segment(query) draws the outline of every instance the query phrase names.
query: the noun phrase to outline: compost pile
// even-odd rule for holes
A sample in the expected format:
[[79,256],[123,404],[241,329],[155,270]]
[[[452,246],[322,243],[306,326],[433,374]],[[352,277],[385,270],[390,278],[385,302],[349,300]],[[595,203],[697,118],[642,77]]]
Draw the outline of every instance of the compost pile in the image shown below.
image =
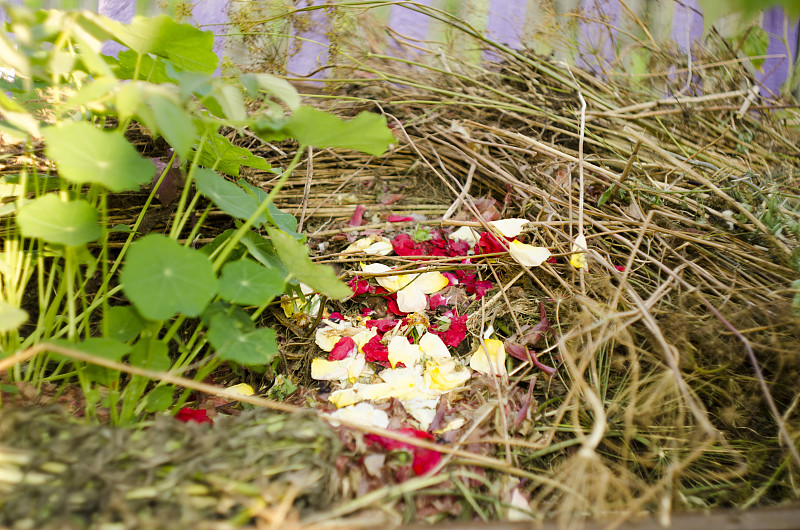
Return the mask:
[[[155,517],[189,523],[216,518],[246,523],[263,516],[251,503],[256,499],[302,525],[378,510],[393,522],[545,518],[623,520],[644,512],[772,505],[797,498],[797,442],[800,431],[797,338],[800,334],[797,295],[799,227],[797,111],[752,98],[746,70],[705,68],[687,89],[664,74],[659,85],[640,86],[608,79],[529,54],[500,49],[495,71],[433,55],[408,63],[366,56],[335,65],[337,82],[309,90],[308,99],[344,117],[366,110],[386,115],[398,141],[389,154],[373,157],[333,149],[313,150],[286,185],[276,205],[296,215],[318,262],[333,264],[358,294],[346,302],[323,302],[321,315],[286,300],[266,317],[282,339],[280,374],[301,386],[290,402],[335,415],[333,395],[349,388],[314,374],[315,359],[334,361],[320,344],[319,330],[344,329],[364,316],[383,322],[380,333],[420,326],[445,341],[461,365],[493,330],[510,355],[501,376],[473,374],[441,398],[426,422],[396,398],[363,400],[388,419],[388,427],[440,444],[441,457],[341,427],[335,432],[308,415],[244,415],[208,425],[179,425],[164,418],[140,433],[84,427],[61,432],[51,411],[33,415],[21,430],[13,409],[0,419],[1,443],[19,452],[13,468],[35,472],[44,482],[3,488],[7,524],[21,521],[39,527],[57,512],[110,514],[108,521]],[[400,271],[444,272],[458,280],[441,300],[428,297],[422,320],[410,322],[370,265],[380,262]],[[538,265],[521,266],[506,250],[513,241],[550,250]],[[276,166],[285,165],[297,147],[291,143],[266,146],[244,143]],[[270,374],[217,373],[218,381],[247,382],[257,389],[274,386]],[[505,243],[489,222],[526,219]],[[246,179],[268,190],[274,175],[250,171]],[[466,226],[477,239],[466,250],[452,235]],[[211,214],[207,240],[231,223]],[[362,252],[377,242],[384,244],[384,255]]]

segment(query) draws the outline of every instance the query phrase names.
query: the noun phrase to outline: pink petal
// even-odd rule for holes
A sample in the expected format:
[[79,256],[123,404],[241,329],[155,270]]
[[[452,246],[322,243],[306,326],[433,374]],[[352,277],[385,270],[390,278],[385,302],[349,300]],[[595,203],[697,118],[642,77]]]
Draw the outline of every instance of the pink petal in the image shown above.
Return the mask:
[[345,359],[355,354],[357,347],[353,338],[345,336],[340,339],[334,346],[329,355],[328,360],[331,361],[337,361]]
[[363,215],[366,211],[366,207],[361,205],[357,205],[353,214],[349,222],[349,226],[361,226],[363,223]]

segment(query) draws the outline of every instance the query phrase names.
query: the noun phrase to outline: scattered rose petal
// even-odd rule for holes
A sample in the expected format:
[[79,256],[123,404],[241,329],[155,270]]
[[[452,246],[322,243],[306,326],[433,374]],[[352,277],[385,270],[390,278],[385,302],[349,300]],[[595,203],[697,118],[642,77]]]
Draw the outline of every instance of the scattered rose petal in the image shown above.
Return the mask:
[[410,344],[405,336],[393,336],[388,345],[388,359],[393,369],[399,362],[408,367],[413,366],[422,358],[423,352],[419,345]]
[[499,231],[504,236],[508,238],[513,238],[520,234],[523,227],[530,222],[526,219],[514,218],[506,219],[491,221],[488,224]]
[[227,389],[230,392],[244,396],[250,396],[255,393],[254,389],[247,383],[241,383],[236,385],[232,386]]
[[617,265],[615,267],[617,271],[621,272],[625,272],[626,269],[625,266]]
[[336,420],[342,420],[366,426],[382,428],[388,428],[389,424],[389,418],[386,412],[376,408],[371,404],[364,402],[340,408],[328,415],[333,426],[337,426]]
[[452,357],[447,347],[440,337],[432,333],[426,333],[419,339],[419,346],[422,352],[424,352],[426,356],[436,359],[443,359]]
[[366,207],[361,205],[357,205],[353,213],[349,222],[349,226],[361,226],[363,223],[363,215],[366,211]]
[[348,285],[353,292],[354,296],[370,293],[371,289],[371,285],[368,280],[362,279],[356,276],[348,282]]
[[477,243],[479,237],[476,231],[470,227],[466,226],[462,226],[453,232],[449,235],[449,239],[455,241],[459,241],[464,242],[468,244],[470,248],[474,247]]
[[480,373],[487,375],[506,375],[505,362],[506,354],[502,341],[495,339],[487,339],[473,352],[469,364],[472,369]]
[[356,344],[353,338],[348,336],[343,336],[331,350],[328,360],[333,361],[337,361],[345,359],[354,355],[358,349]]
[[336,381],[347,380],[354,382],[363,371],[366,366],[366,360],[364,355],[355,355],[355,356],[339,360],[331,361],[321,358],[316,358],[312,360],[311,371],[311,377],[316,380],[321,380]]
[[428,302],[428,310],[435,310],[436,308],[447,304],[446,299],[440,294],[434,294],[429,297]]
[[455,316],[456,315],[450,317],[450,322],[446,330],[442,331],[434,330],[432,332],[439,336],[446,345],[453,348],[457,348],[459,346],[466,336],[467,331],[466,327],[467,315]]
[[426,363],[425,375],[429,380],[429,387],[434,390],[439,390],[443,392],[447,392],[464,384],[471,376],[470,371],[465,368],[458,366],[454,358],[446,358],[448,359],[431,360]]
[[552,255],[546,247],[538,247],[522,243],[515,240],[510,243],[509,248],[509,253],[521,264],[528,267],[535,267],[540,265]]
[[496,253],[503,253],[507,251],[506,246],[501,243],[495,236],[488,232],[481,232],[479,241],[475,247],[483,254]]
[[578,268],[588,269],[588,265],[586,255],[587,245],[585,236],[581,233],[576,239],[572,246],[572,251],[573,253],[570,259],[570,263],[573,267]]
[[388,347],[381,342],[381,336],[376,335],[365,344],[362,348],[367,362],[388,362]]
[[213,423],[212,419],[208,417],[207,410],[203,409],[193,409],[185,407],[178,411],[175,417],[178,420],[184,422],[209,423]]
[[395,223],[400,222],[412,222],[416,219],[412,216],[390,215],[389,216],[387,220],[389,222]]

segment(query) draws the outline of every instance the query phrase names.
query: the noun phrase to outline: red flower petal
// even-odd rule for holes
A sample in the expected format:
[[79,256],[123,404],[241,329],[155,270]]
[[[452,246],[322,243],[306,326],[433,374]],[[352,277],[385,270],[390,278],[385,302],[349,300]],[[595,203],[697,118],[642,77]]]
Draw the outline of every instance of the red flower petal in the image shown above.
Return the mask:
[[412,470],[417,475],[423,475],[433,469],[440,463],[442,456],[440,452],[422,448],[416,448],[413,452]]
[[356,276],[348,282],[348,285],[353,292],[354,296],[369,293],[371,290],[371,286],[368,280],[362,279]]
[[444,331],[437,331],[433,328],[432,332],[440,337],[445,344],[450,347],[455,348],[459,346],[466,336],[467,332],[466,323],[467,319],[467,315],[462,315],[460,316],[452,316],[448,329]]
[[381,336],[376,335],[365,344],[362,349],[365,355],[366,362],[382,362],[380,361],[388,362],[388,346],[382,343],[381,342]]
[[353,214],[348,224],[351,226],[361,226],[363,223],[363,215],[366,211],[366,207],[361,205],[357,205]]
[[184,406],[175,416],[175,418],[180,421],[185,422],[209,423],[213,423],[212,419],[208,417],[206,409],[192,409]]
[[479,241],[476,246],[482,254],[490,253],[507,252],[507,246],[505,246],[492,234],[488,232],[481,232]]
[[367,329],[376,328],[381,334],[391,330],[396,326],[399,321],[391,319],[374,319],[366,322],[365,325]]
[[345,359],[354,355],[357,350],[357,346],[352,337],[342,337],[334,346],[329,354],[328,361],[336,361]]
[[429,297],[429,310],[433,310],[441,306],[446,305],[447,301],[441,294],[434,294]]
[[389,216],[387,220],[389,221],[387,222],[410,222],[415,221],[414,217],[410,216],[390,215]]

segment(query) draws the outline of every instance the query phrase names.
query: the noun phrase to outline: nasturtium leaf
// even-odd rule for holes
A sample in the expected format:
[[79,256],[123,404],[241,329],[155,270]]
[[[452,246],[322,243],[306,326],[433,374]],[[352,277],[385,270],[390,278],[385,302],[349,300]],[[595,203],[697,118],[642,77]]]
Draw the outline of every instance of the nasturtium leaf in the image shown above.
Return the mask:
[[[209,198],[224,212],[234,217],[246,220],[251,216],[258,206],[256,199],[232,182],[228,181],[214,171],[206,168],[198,168],[195,174],[196,185],[201,193]],[[265,223],[267,218],[263,215],[258,218],[256,225]]]
[[228,263],[223,267],[219,285],[219,293],[222,298],[231,302],[244,305],[262,305],[283,292],[285,280],[283,275],[277,269],[267,268],[252,260],[245,259]]
[[[108,360],[120,362],[124,356],[132,351],[131,346],[110,338],[106,338],[92,337],[74,346],[74,349]],[[111,381],[119,377],[119,371],[108,369],[99,365],[87,364],[84,369],[86,376],[91,380],[106,385]],[[53,356],[57,358],[60,356]]]
[[124,293],[143,317],[152,320],[164,320],[178,313],[191,317],[199,315],[217,292],[217,282],[212,265],[207,256],[195,250],[182,246],[175,241],[159,234],[150,234],[131,244],[121,275]]
[[334,115],[304,104],[296,109],[291,116],[277,132],[268,129],[258,130],[258,134],[268,140],[292,137],[302,144],[320,147],[333,147],[353,149],[377,156],[383,154],[396,139],[388,127],[384,116],[368,112],[362,112],[350,120],[344,120]]
[[233,145],[229,139],[216,132],[214,132],[207,137],[200,154],[199,163],[206,167],[215,167],[217,170],[232,176],[239,176],[240,172],[240,166],[245,166],[265,170],[271,170],[270,164],[263,158],[252,154],[250,150]]
[[120,82],[113,78],[104,77],[95,79],[85,85],[74,95],[65,102],[61,108],[61,112],[67,112],[76,108],[86,106],[94,108],[101,104],[108,99],[111,92],[118,86]]
[[241,81],[251,97],[257,97],[262,91],[284,102],[290,110],[294,110],[300,106],[301,99],[297,91],[292,84],[284,79],[272,75],[261,73],[247,73],[240,76]]
[[231,85],[217,85],[213,90],[208,98],[204,98],[204,103],[208,103],[209,98],[215,100],[224,115],[220,116],[235,122],[243,122],[248,118],[244,103],[243,94],[239,88]]
[[145,54],[139,60],[139,56],[134,50],[125,50],[119,52],[117,58],[118,60],[114,68],[114,72],[117,78],[123,80],[128,80],[133,79],[136,72],[137,61],[140,61],[139,66],[138,79],[147,81],[158,84],[170,81],[165,68],[165,63],[163,59]]
[[43,129],[42,133],[47,145],[45,150],[48,157],[56,163],[61,176],[77,184],[92,183],[100,184],[115,192],[138,189],[139,186],[151,180],[154,170],[152,162],[141,157],[120,132],[105,132],[85,122],[63,122],[56,126]]
[[353,294],[350,288],[339,279],[331,267],[324,265],[315,264],[309,259],[308,248],[280,230],[267,226],[267,231],[277,253],[293,277],[306,284],[317,291],[333,299],[344,299],[349,297]]
[[165,386],[159,386],[151,390],[145,398],[145,411],[149,413],[156,413],[166,411],[173,403],[174,391],[173,387],[164,385]]
[[135,309],[131,306],[114,306],[108,307],[104,315],[105,325],[109,337],[122,342],[126,342],[136,337],[143,330],[145,322]]
[[278,352],[275,331],[267,328],[250,329],[246,326],[240,325],[237,320],[225,314],[217,314],[211,320],[208,335],[209,341],[216,350],[220,359],[248,366],[262,366],[268,364]]
[[189,24],[180,24],[165,15],[155,17],[135,17],[129,25],[109,20],[108,25],[117,40],[140,54],[153,54],[169,60],[177,70],[182,70],[211,73],[215,70],[218,64],[218,58],[213,51],[213,33],[204,32]]
[[[269,202],[266,214],[268,221],[275,226],[301,242],[305,242],[307,236],[297,232],[298,222],[295,216],[278,208],[273,202]],[[257,202],[260,203],[267,199],[268,193],[262,189],[254,186],[242,179],[238,179],[238,184],[255,196]]]
[[161,341],[141,340],[135,344],[129,358],[130,365],[140,368],[156,371],[165,371],[169,370],[172,364],[169,354],[167,345]]
[[28,314],[25,310],[16,307],[0,299],[0,333],[6,333],[17,329],[28,320]]
[[289,275],[288,270],[275,251],[274,247],[271,242],[262,236],[254,232],[250,231],[244,235],[240,243],[245,247],[247,252],[256,260],[269,268],[274,268],[280,271],[284,278]]
[[23,236],[36,238],[40,238],[50,243],[62,244],[68,246],[78,246],[98,239],[102,233],[101,228],[98,223],[99,215],[96,209],[84,200],[79,200],[64,202],[55,194],[50,193],[42,196],[24,205],[17,214],[16,220]]
[[195,143],[196,133],[192,118],[177,100],[161,94],[150,94],[148,102],[153,112],[157,128],[157,133],[161,134],[168,143],[172,146],[180,158],[186,159],[190,150]]

